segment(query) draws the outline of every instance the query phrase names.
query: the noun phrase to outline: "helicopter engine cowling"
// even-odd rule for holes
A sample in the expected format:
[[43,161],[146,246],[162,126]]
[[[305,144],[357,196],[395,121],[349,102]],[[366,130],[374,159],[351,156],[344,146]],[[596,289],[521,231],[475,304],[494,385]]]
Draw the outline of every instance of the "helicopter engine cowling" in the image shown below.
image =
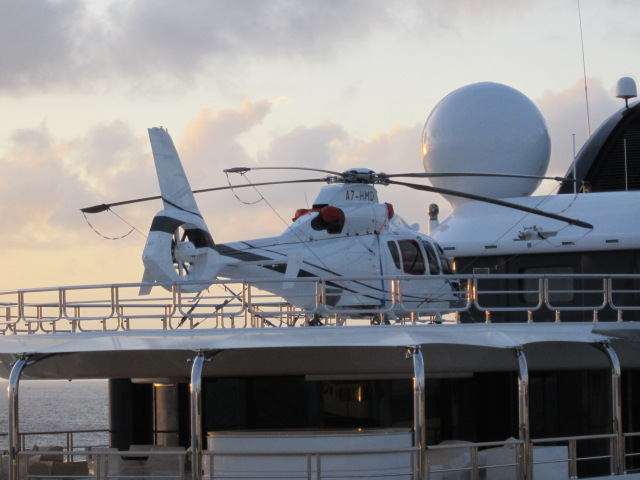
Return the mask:
[[165,289],[170,290],[172,283],[181,282],[203,282],[182,284],[181,288],[183,292],[198,292],[208,287],[216,278],[221,267],[220,256],[204,220],[196,214],[171,208],[161,211],[154,217],[143,253],[143,262],[145,266],[145,277],[164,284]]

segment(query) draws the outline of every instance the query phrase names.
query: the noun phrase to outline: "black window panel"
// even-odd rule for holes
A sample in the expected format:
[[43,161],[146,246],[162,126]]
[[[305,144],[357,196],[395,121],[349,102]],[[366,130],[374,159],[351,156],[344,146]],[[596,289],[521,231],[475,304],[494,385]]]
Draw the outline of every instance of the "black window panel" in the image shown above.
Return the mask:
[[[464,274],[476,273],[484,269],[486,274],[518,274],[533,273],[532,268],[551,273],[596,274],[631,274],[640,270],[640,250],[618,250],[569,253],[526,254],[513,256],[496,256],[456,257],[457,273]],[[640,282],[630,279],[620,278],[613,281],[613,303],[622,306],[640,306]],[[561,281],[551,286],[552,290],[558,290],[554,296],[554,305],[582,306],[599,305],[602,301],[602,293],[575,293],[569,300],[569,294],[558,292],[564,289]],[[533,297],[522,294],[480,296],[482,306],[501,307],[526,307],[532,304]],[[528,290],[532,283],[526,284],[521,280],[511,279],[484,279],[479,281],[479,288],[483,290],[507,290],[513,292]],[[527,320],[527,312],[491,312],[491,322],[523,322]],[[586,309],[579,311],[561,311],[561,321],[593,321],[593,310]],[[600,279],[575,279],[572,288],[578,291],[593,290],[597,291],[603,287]],[[533,322],[554,321],[554,313],[547,308],[543,307],[533,312]],[[481,322],[485,320],[484,313],[473,308],[461,315],[462,322]],[[598,311],[598,321],[617,321],[617,312],[608,306]],[[628,310],[622,315],[624,320],[640,321],[640,311]],[[562,267],[563,271],[558,272],[558,267]]]
[[404,273],[415,275],[421,275],[425,273],[425,262],[418,243],[414,240],[403,240],[398,242],[402,253],[403,267]]
[[398,248],[395,241],[389,241],[388,243],[388,247],[392,258],[396,267],[396,268],[401,269],[400,258]]
[[453,267],[451,262],[442,249],[438,244],[436,244],[437,252],[439,257],[442,270],[444,274],[452,274],[453,272]]
[[431,244],[425,241],[422,242],[426,252],[428,261],[430,274],[435,275],[441,274],[438,263],[437,255],[435,250]]

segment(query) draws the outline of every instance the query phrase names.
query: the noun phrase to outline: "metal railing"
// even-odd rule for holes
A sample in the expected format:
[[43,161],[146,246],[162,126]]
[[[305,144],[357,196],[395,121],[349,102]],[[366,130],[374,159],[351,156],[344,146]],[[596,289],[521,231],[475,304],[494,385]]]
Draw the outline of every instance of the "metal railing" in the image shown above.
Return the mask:
[[[554,446],[561,445],[567,449],[567,454],[566,458],[556,458],[538,462],[538,464],[567,464],[569,474],[569,478],[578,478],[579,465],[583,465],[590,471],[595,471],[598,462],[602,471],[602,475],[614,475],[615,471],[614,467],[615,463],[615,450],[614,445],[617,439],[615,435],[611,434],[601,434],[599,435],[591,435],[562,437],[538,439],[532,441],[533,447],[537,446],[541,447],[545,445]],[[577,455],[581,447],[585,453],[581,456]],[[537,465],[534,458],[534,466]]]
[[[411,447],[401,449],[342,451],[289,451],[273,449],[268,452],[225,451],[219,452],[204,450],[203,455],[204,478],[208,480],[232,478],[263,479],[268,472],[280,478],[316,480],[332,478],[337,475],[341,478],[367,478],[410,479],[415,477],[417,448]],[[21,434],[23,447],[28,444],[26,437],[38,435],[63,435],[67,440],[62,450],[48,451],[23,449],[17,456],[24,478],[33,479],[61,478],[61,474],[29,473],[29,459],[44,454],[59,456],[59,462],[79,466],[86,461],[86,472],[76,477],[101,479],[125,477],[142,479],[159,478],[190,478],[190,452],[185,450],[163,450],[163,446],[150,450],[120,450],[74,445],[73,438],[79,434],[107,432],[109,430],[77,430],[73,431],[33,432]],[[521,478],[525,453],[524,442],[511,439],[506,441],[477,443],[463,442],[426,446],[426,479],[440,478],[444,475],[463,474],[473,480],[481,478],[491,469],[514,478]],[[612,434],[535,439],[531,441],[534,473],[545,474],[539,468],[556,465],[571,478],[585,478],[596,475],[591,465],[599,462],[601,471],[605,471],[613,462]],[[630,448],[631,440],[640,439],[640,432],[624,434],[627,441],[625,473],[640,470],[636,460],[640,455],[640,448]],[[378,468],[368,464],[366,456],[375,456],[378,463],[389,468]],[[537,455],[545,446],[554,448],[553,454]],[[580,464],[585,464],[586,475],[580,473]],[[613,472],[600,473],[607,476]],[[158,469],[167,469],[160,474]]]
[[[29,449],[36,445],[44,446],[57,445],[61,446],[66,450],[73,450],[78,447],[108,445],[110,429],[106,428],[100,429],[87,429],[67,430],[19,432],[20,449],[24,451]],[[4,450],[8,449],[8,433],[0,432],[0,449]],[[104,438],[104,442],[96,443],[96,438]]]
[[[203,451],[204,480],[234,479],[277,478],[308,480],[318,480],[334,478],[352,478],[405,479],[409,480],[415,477],[416,448],[373,450],[365,451],[331,451],[297,452],[289,451],[216,453],[211,451]],[[380,467],[380,464],[386,464],[386,459],[395,458],[395,466]],[[374,457],[377,466],[371,464]],[[398,455],[403,460],[397,463]]]
[[624,434],[625,442],[625,470],[628,472],[640,472],[640,432],[636,432],[632,433],[628,433]]
[[[467,476],[473,480],[478,480],[481,476],[481,472],[491,469],[508,469],[512,473],[511,477],[515,479],[522,477],[515,474],[522,472],[522,460],[524,453],[524,442],[515,440],[507,443],[503,442],[488,442],[478,443],[464,442],[427,446],[427,480],[434,478],[442,478],[446,475],[455,476],[459,474]],[[491,449],[502,449],[507,447],[512,449],[513,455],[509,455],[509,459],[496,464],[488,466],[484,457],[486,450]],[[443,462],[443,454],[448,456],[448,462]]]
[[[531,452],[534,478],[552,476],[557,479],[561,472],[566,474],[566,478],[587,478],[591,476],[615,475],[614,468],[614,443],[617,437],[612,434],[603,434],[537,439],[531,441]],[[492,442],[476,443],[464,442],[427,446],[427,479],[441,478],[445,475],[464,475],[473,480],[483,478],[491,470],[496,470],[501,476],[515,479],[524,478],[524,467],[523,460],[526,453],[525,442],[513,439],[506,442]],[[625,454],[625,472],[640,471],[640,466],[633,466],[634,459],[640,457],[640,449],[631,449],[628,445]],[[625,439],[640,438],[640,433],[627,433]],[[555,468],[556,472],[551,476],[545,468]],[[449,454],[445,462],[441,463],[445,452]]]
[[[19,480],[76,479],[94,479],[98,480],[115,479],[142,479],[155,480],[160,479],[181,480],[190,478],[185,467],[188,463],[189,452],[182,450],[119,451],[115,449],[101,449],[95,450],[88,448],[84,450],[30,451],[22,451],[17,454]],[[47,455],[48,460],[40,460],[42,454]]]
[[231,281],[217,280],[206,290],[197,294],[183,293],[179,284],[166,285],[168,291],[157,286],[151,296],[138,296],[140,284],[92,285],[6,291],[0,292],[0,332],[4,334],[29,334],[98,331],[126,331],[136,329],[250,328],[279,326],[336,325],[352,325],[376,323],[459,322],[461,315],[478,311],[485,322],[491,322],[494,315],[510,312],[523,312],[523,321],[532,322],[536,314],[544,315],[544,321],[561,321],[563,316],[581,312],[598,322],[603,311],[613,315],[617,322],[640,315],[640,275],[492,275],[471,275],[380,277],[343,277],[299,278],[276,281],[256,280]]

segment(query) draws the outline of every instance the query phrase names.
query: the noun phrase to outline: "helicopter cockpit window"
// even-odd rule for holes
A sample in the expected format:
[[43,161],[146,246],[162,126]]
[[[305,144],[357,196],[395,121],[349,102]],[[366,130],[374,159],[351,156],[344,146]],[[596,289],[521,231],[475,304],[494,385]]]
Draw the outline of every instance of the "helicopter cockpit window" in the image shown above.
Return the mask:
[[444,274],[453,274],[453,266],[450,259],[446,255],[440,245],[436,244],[436,248],[440,259],[440,263]]
[[421,275],[425,273],[425,264],[424,259],[418,244],[415,240],[398,241],[402,255],[403,271],[406,273],[416,275]]
[[422,243],[425,249],[427,255],[429,267],[430,274],[435,275],[440,274],[440,271],[436,252],[432,245],[428,242],[424,241]]
[[388,243],[388,247],[392,258],[396,267],[396,268],[401,269],[400,258],[400,257],[397,245],[396,245],[395,241],[389,241]]

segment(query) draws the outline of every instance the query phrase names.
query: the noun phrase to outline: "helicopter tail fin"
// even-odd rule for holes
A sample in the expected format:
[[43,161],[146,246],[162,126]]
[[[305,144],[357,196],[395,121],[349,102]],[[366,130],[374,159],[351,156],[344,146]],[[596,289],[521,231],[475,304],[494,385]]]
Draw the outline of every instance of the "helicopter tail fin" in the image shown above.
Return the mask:
[[[219,253],[199,210],[173,141],[167,131],[161,128],[152,128],[148,130],[164,207],[154,218],[142,256],[145,267],[143,282],[161,282],[164,288],[170,290],[173,283],[180,283],[183,292],[198,292],[208,287],[216,278],[221,266]],[[149,284],[140,288],[140,295],[148,294],[151,289]]]
[[160,127],[156,127],[148,129],[149,136],[156,169],[158,180],[165,209],[170,208],[178,208],[199,215],[199,210],[175,146],[172,139],[167,130]]

